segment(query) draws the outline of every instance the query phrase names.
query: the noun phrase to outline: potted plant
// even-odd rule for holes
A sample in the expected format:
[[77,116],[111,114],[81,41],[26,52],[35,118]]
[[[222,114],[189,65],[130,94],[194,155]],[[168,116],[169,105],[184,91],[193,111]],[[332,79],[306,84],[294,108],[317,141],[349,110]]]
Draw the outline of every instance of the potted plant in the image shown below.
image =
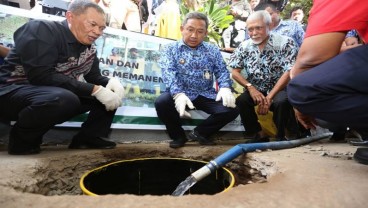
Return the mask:
[[198,0],[183,0],[180,6],[181,15],[183,20],[186,14],[193,11],[197,11],[206,14],[209,20],[208,35],[205,41],[211,42],[211,43],[215,44],[220,47],[223,47],[222,39],[221,35],[224,29],[226,29],[234,20],[233,16],[228,14],[228,12],[230,7],[231,6],[227,5],[223,7],[215,2],[217,0],[206,0],[202,1]]

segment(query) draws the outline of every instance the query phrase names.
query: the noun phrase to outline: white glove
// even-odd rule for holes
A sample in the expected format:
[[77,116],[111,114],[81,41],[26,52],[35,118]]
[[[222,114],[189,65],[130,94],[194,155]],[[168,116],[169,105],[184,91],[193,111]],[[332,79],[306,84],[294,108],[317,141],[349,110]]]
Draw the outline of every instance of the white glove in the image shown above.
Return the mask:
[[225,107],[229,107],[234,108],[236,107],[235,101],[235,97],[234,96],[229,88],[220,88],[220,89],[217,95],[216,100],[216,101],[220,101],[222,99],[223,104]]
[[194,109],[194,106],[190,99],[184,94],[186,93],[179,93],[175,95],[174,96],[173,98],[175,102],[175,107],[176,109],[179,113],[180,117],[186,117],[191,118],[191,114],[189,112],[185,111],[187,105],[190,109]]
[[103,104],[104,104],[107,111],[112,111],[116,109],[121,106],[122,102],[121,98],[115,93],[110,90],[100,86],[98,90],[91,95],[94,96],[95,96],[97,100],[98,100]]
[[123,85],[121,83],[118,78],[110,78],[110,79],[107,85],[106,84],[106,89],[108,89],[116,93],[120,98],[121,99],[123,99],[124,98],[125,92]]

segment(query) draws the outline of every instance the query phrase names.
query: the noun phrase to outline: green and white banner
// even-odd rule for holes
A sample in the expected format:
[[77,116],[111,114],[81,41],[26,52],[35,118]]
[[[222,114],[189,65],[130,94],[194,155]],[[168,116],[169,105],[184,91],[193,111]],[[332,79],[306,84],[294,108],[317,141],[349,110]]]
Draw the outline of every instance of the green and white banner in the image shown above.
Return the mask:
[[[160,56],[159,50],[163,45],[175,41],[169,39],[161,38],[140,33],[131,32],[124,30],[120,30],[108,27],[100,38],[95,43],[98,50],[98,54],[101,72],[104,76],[113,77],[119,77],[126,90],[126,98],[124,98],[123,106],[118,109],[111,128],[128,129],[156,129],[161,130],[166,128],[158,118],[154,106],[154,101],[161,93],[165,91],[165,87],[161,75],[161,70],[156,62]],[[2,28],[0,34],[0,44],[13,48],[13,34],[15,30],[31,19],[63,20],[63,17],[56,16],[0,5],[0,28]],[[189,111],[192,115],[192,119],[183,119],[183,127],[186,129],[191,129],[209,115],[201,111]],[[88,115],[84,114],[74,118],[71,120],[58,126],[75,127],[79,127]],[[243,127],[240,123],[239,117],[221,130],[232,131],[244,131]],[[228,54],[224,53],[224,58],[228,59]]]

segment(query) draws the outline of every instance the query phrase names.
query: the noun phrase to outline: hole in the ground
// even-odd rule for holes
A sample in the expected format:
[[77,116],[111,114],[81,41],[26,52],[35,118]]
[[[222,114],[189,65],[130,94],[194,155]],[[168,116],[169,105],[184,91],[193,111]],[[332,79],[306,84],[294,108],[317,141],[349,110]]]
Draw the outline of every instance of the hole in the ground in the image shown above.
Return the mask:
[[[133,150],[117,151],[100,152],[92,154],[72,154],[67,156],[42,159],[33,167],[30,168],[34,171],[25,177],[19,178],[13,178],[7,185],[19,191],[44,195],[48,196],[55,195],[79,195],[83,194],[79,184],[82,175],[101,166],[118,161],[140,158],[154,158],[158,157],[173,158],[178,158],[178,153],[174,151],[156,150],[148,152],[145,149],[141,150]],[[240,184],[246,184],[266,181],[267,177],[274,167],[272,162],[262,161],[256,158],[250,157],[243,155],[224,166],[231,171],[235,178],[235,182],[234,187]],[[186,156],[181,155],[182,158],[186,159],[202,161],[209,161],[218,155],[194,155]],[[205,194],[215,194],[212,192],[220,192],[224,189],[224,185],[219,186]],[[149,193],[158,195],[165,194],[171,194],[158,189],[156,193]],[[194,168],[201,168],[205,164],[201,163]],[[188,171],[183,178],[190,175]],[[166,174],[165,177],[169,174],[164,172],[159,174]],[[180,179],[176,186],[181,182]],[[201,181],[195,185],[196,187]]]
[[[120,161],[108,164],[93,170],[84,175],[81,180],[81,187],[84,193],[90,195],[123,194],[146,195],[168,195],[172,194],[176,187],[186,178],[194,172],[208,163],[206,162],[177,158],[141,158],[137,159]],[[234,185],[234,176],[228,169],[220,168],[206,177],[197,184],[188,190],[187,194],[207,194],[212,195],[226,190]]]

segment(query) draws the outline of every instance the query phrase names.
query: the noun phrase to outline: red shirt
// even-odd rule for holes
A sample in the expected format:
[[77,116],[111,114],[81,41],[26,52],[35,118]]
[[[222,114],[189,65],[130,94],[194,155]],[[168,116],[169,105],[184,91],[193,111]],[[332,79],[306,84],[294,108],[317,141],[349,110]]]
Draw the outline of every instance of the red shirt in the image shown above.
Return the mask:
[[360,36],[365,43],[368,43],[368,4],[367,0],[314,0],[312,9],[311,9],[306,33],[305,38],[315,35],[320,34],[332,32],[348,31],[353,29],[357,30]]

